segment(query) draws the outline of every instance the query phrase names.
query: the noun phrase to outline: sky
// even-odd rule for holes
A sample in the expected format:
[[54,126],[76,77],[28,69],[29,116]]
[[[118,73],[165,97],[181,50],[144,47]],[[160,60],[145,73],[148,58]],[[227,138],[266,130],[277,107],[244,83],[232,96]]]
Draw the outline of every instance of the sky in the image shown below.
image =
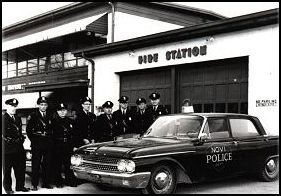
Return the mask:
[[[52,10],[61,7],[74,2],[2,2],[2,28],[21,21],[29,18]],[[174,2],[172,3],[182,4],[184,5],[202,9],[209,10],[227,17],[233,17],[252,13],[272,9],[279,8],[279,2]]]

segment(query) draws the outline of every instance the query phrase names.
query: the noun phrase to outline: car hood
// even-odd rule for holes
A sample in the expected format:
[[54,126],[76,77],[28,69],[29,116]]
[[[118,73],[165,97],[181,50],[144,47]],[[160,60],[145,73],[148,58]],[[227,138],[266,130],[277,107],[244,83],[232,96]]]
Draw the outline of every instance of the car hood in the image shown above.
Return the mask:
[[158,138],[144,138],[140,139],[136,138],[129,138],[131,139],[126,139],[118,141],[113,142],[113,141],[109,142],[99,143],[87,145],[80,148],[78,152],[83,152],[83,154],[88,154],[104,156],[130,158],[138,156],[149,155],[157,153],[163,153],[168,152],[179,151],[182,147],[186,148],[186,146],[190,146],[190,148],[194,148],[192,142],[185,140],[168,139]]

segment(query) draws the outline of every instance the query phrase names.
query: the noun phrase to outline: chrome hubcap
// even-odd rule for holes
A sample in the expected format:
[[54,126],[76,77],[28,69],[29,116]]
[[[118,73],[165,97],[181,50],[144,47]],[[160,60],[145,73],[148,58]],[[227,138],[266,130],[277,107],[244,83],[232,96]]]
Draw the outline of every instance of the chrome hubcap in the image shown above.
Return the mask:
[[169,177],[165,172],[162,172],[158,173],[155,177],[155,182],[158,188],[162,189],[167,186],[167,185],[169,181]]
[[272,159],[268,161],[266,165],[268,171],[270,172],[274,172],[276,169],[276,165],[274,160]]

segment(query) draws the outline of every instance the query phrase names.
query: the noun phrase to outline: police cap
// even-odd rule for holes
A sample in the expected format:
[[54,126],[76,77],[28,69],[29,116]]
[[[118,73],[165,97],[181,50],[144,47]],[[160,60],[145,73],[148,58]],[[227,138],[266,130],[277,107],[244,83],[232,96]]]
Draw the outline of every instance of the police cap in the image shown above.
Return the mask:
[[67,105],[64,103],[59,103],[57,106],[57,110],[67,109]]
[[11,99],[9,99],[5,101],[5,104],[15,106],[15,108],[18,104],[19,103],[17,99],[13,98]]
[[146,105],[146,101],[145,98],[138,98],[136,101],[137,106],[138,105],[142,103],[145,103]]
[[82,97],[84,98],[80,99],[81,104],[83,104],[88,101],[88,102],[92,103],[92,100],[88,97]]
[[128,103],[129,98],[127,96],[123,96],[119,98],[121,99],[117,100],[121,103]]
[[42,96],[37,99],[37,104],[45,103],[49,103],[47,101],[47,98],[44,96]]
[[156,92],[155,92],[151,94],[150,94],[149,98],[153,100],[159,99],[160,98],[160,94]]
[[104,108],[112,108],[114,104],[110,101],[106,101],[102,106]]

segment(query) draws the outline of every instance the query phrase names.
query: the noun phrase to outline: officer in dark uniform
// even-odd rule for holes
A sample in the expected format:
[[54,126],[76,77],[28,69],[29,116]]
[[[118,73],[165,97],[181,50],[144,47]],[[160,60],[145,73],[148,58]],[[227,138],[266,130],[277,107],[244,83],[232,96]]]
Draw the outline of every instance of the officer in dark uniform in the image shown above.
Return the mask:
[[2,115],[2,121],[3,125],[2,130],[2,151],[3,149],[2,155],[3,175],[4,173],[3,180],[3,186],[7,194],[13,194],[12,186],[11,169],[14,168],[14,173],[16,180],[16,191],[20,191],[27,192],[30,190],[24,187],[25,181],[25,177],[26,157],[25,152],[23,146],[24,140],[25,138],[22,133],[22,123],[20,118],[16,114],[16,109],[18,104],[18,100],[13,98],[5,101],[5,103],[7,106],[7,112]]
[[75,146],[78,147],[94,142],[94,124],[96,119],[96,115],[90,112],[91,105],[92,101],[89,97],[85,97],[80,100],[82,106],[82,110],[81,112],[77,114],[77,116],[75,124],[76,128],[74,129],[76,130],[75,135]]
[[156,92],[155,92],[151,94],[150,95],[149,97],[151,101],[151,105],[148,106],[148,109],[152,115],[153,121],[154,122],[158,116],[164,115],[168,114],[168,110],[166,109],[164,105],[159,105],[160,101],[160,94]]
[[151,114],[149,110],[147,110],[146,105],[146,100],[143,98],[138,98],[136,101],[137,106],[138,106],[137,110],[134,115],[133,121],[134,129],[134,133],[140,134],[142,135],[149,127],[153,122],[152,114]]
[[130,99],[126,96],[123,96],[118,100],[120,105],[120,109],[119,109],[114,112],[113,113],[113,119],[117,120],[116,121],[116,131],[117,136],[125,134],[129,134],[132,133],[132,128],[133,114],[130,109],[129,111],[128,104],[128,100]]
[[58,188],[62,188],[63,186],[63,180],[61,175],[62,171],[62,167],[64,167],[65,179],[65,184],[69,186],[75,187],[77,186],[76,182],[75,177],[72,170],[70,168],[71,163],[70,163],[72,152],[73,154],[73,135],[74,131],[73,120],[67,117],[67,108],[66,104],[62,103],[58,103],[60,104],[57,107],[57,112],[54,116],[54,118],[52,122],[54,142],[54,154],[55,158],[54,162],[55,176],[55,183]]
[[38,189],[40,168],[42,162],[42,174],[43,188],[53,189],[54,188],[50,185],[52,177],[52,164],[53,142],[53,131],[51,126],[51,122],[52,116],[47,110],[48,106],[47,98],[43,96],[38,98],[37,102],[39,109],[37,110],[28,117],[27,125],[26,127],[27,135],[31,141],[32,161],[32,190],[37,191]]
[[107,101],[102,105],[104,112],[104,113],[97,117],[96,123],[95,126],[96,134],[95,141],[100,142],[112,141],[117,134],[116,133],[116,122],[114,118],[113,120],[112,111],[113,104],[111,101]]

